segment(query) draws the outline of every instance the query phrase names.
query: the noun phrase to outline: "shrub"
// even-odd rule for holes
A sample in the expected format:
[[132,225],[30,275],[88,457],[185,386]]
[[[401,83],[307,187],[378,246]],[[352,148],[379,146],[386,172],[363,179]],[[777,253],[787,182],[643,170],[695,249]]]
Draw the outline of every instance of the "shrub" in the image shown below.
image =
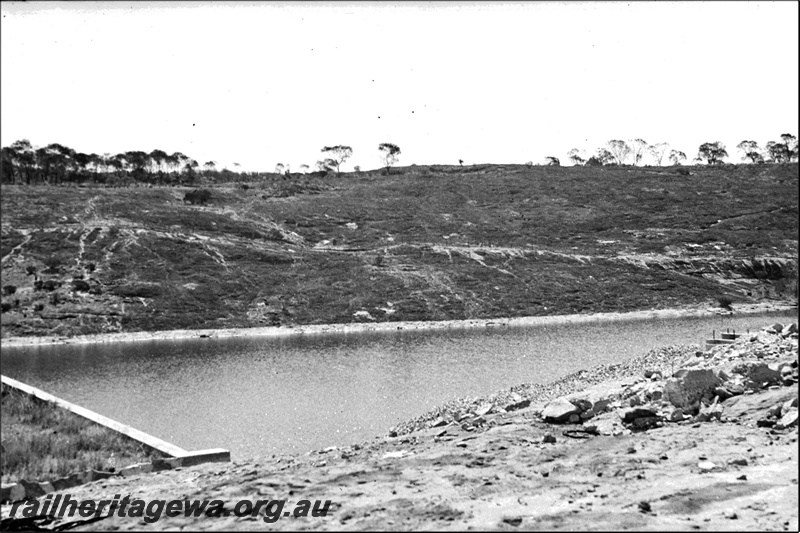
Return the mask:
[[86,267],[87,270],[91,273],[95,271],[96,267],[97,266],[93,263],[88,263],[88,265]]
[[156,285],[132,284],[117,286],[112,289],[113,293],[119,296],[126,297],[133,297],[152,298],[160,295],[162,291],[160,286]]
[[195,204],[205,204],[212,196],[210,191],[206,189],[199,190],[195,190],[188,193],[184,196],[184,202],[189,202],[194,205]]
[[86,292],[90,290],[90,286],[87,282],[80,279],[76,279],[72,281],[72,287],[73,291]]
[[2,310],[3,314],[4,313],[12,309],[12,305],[8,303],[4,302],[1,304]]
[[32,265],[29,265],[25,268],[27,276],[28,275],[33,275],[37,272],[37,268],[36,267]]
[[3,286],[3,293],[7,295],[15,294],[17,287],[13,285],[8,284],[10,285],[7,285]]
[[720,308],[731,310],[732,301],[729,297],[725,296],[721,296],[716,299]]
[[51,273],[59,273],[62,262],[61,258],[57,256],[50,256],[43,261],[47,267],[46,272]]
[[60,295],[57,293],[52,293],[50,299],[51,304],[55,306],[59,304],[61,302]]
[[34,291],[42,290],[43,284],[42,280],[36,280],[33,285]]
[[35,305],[34,309],[38,312],[43,311],[44,307],[44,304],[40,303],[39,303]]
[[52,291],[54,290],[61,285],[60,284],[54,280],[46,280],[42,285],[43,290]]

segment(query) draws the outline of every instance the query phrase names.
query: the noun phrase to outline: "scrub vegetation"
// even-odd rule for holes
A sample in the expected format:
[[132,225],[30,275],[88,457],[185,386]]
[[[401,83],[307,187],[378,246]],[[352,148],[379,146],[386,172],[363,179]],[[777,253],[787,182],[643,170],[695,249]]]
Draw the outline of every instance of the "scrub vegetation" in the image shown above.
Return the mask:
[[0,473],[4,484],[21,480],[32,481],[47,481],[77,472],[91,469],[112,472],[129,465],[164,457],[159,452],[143,448],[137,443],[55,405],[35,399],[5,385],[0,385],[2,398],[0,405],[0,426],[2,437],[2,447],[0,451]]
[[[442,165],[397,167],[322,177],[274,175],[235,182],[216,182],[212,174],[189,187],[23,186],[2,186],[2,267],[3,289],[2,336],[73,335],[108,332],[383,321],[489,318],[639,310],[716,304],[721,296],[735,304],[769,298],[797,299],[798,164],[757,165],[631,166]],[[209,192],[204,204],[184,201],[198,187]]]

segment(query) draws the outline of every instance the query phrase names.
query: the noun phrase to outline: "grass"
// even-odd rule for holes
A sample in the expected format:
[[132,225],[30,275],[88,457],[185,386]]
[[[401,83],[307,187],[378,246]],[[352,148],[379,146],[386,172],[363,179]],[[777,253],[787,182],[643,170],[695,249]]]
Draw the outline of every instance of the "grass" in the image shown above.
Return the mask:
[[150,450],[125,437],[47,402],[40,401],[2,384],[0,408],[0,426],[2,437],[2,447],[0,451],[0,472],[3,483],[12,483],[24,479],[28,481],[46,481],[66,476],[71,473],[91,469],[106,471],[114,471],[126,466],[163,457],[159,452]]
[[[673,167],[527,167],[523,165],[436,166],[396,168],[390,176],[376,171],[320,179],[272,180],[245,189],[231,184],[213,188],[210,206],[184,205],[185,188],[71,188],[3,186],[1,250],[19,248],[2,263],[3,282],[18,286],[16,295],[3,297],[3,302],[20,304],[2,314],[2,335],[69,335],[104,332],[353,322],[357,311],[368,311],[375,320],[431,320],[635,310],[714,302],[723,295],[735,303],[762,297],[797,297],[798,164],[692,167],[693,176],[680,176]],[[744,283],[723,285],[709,272],[746,272],[739,264],[768,257],[756,290]],[[34,277],[24,273],[27,265],[37,266],[39,279],[60,281],[57,305],[46,291],[33,291]],[[87,293],[71,291],[71,280],[82,274],[92,289]],[[642,265],[655,257],[672,257],[673,263]],[[48,263],[58,267],[45,273]]]

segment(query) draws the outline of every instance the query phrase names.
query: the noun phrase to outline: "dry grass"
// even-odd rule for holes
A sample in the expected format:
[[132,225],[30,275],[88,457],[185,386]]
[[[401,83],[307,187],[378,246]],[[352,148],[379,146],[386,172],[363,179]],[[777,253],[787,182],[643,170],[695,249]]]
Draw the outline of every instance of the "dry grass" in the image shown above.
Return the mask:
[[24,479],[30,481],[43,481],[65,476],[73,472],[91,470],[114,471],[129,465],[162,457],[161,453],[143,449],[141,445],[105,428],[47,402],[40,401],[3,385],[1,390],[2,398],[0,405],[0,425],[2,437],[2,447],[0,451],[0,472],[3,484]]

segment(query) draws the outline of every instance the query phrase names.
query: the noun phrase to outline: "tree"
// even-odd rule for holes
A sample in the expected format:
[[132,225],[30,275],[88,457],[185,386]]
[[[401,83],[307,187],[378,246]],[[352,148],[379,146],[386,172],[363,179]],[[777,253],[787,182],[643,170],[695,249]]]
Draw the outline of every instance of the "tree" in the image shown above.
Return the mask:
[[736,147],[744,153],[742,160],[744,161],[751,160],[752,163],[763,163],[764,160],[756,141],[742,140]]
[[387,174],[391,172],[391,167],[396,163],[398,159],[401,154],[401,150],[397,145],[390,143],[381,143],[379,146],[379,150],[382,154],[381,156],[385,164],[387,170]]
[[307,173],[309,169],[309,165],[305,164],[301,164],[299,168],[300,168],[301,172],[306,173]]
[[461,159],[458,160],[460,166],[463,166],[463,160]]
[[670,151],[669,158],[673,165],[678,165],[682,162],[686,160],[687,157],[684,152],[674,149]]
[[615,164],[623,165],[625,160],[631,152],[631,148],[625,141],[619,140],[612,140],[607,143],[608,151],[612,157]]
[[572,148],[568,153],[568,158],[572,161],[574,165],[582,165],[586,163],[585,155],[583,151],[577,148]]
[[328,156],[326,160],[334,161],[334,166],[337,172],[337,175],[340,175],[340,165],[345,162],[348,158],[352,156],[352,147],[341,145],[329,147],[327,146],[322,148],[320,151]]
[[277,163],[275,167],[275,173],[279,174],[283,174],[285,169],[285,166],[281,163]]
[[789,163],[794,159],[798,159],[798,146],[797,137],[793,135],[789,134],[781,134],[781,139],[785,142],[783,143],[786,147],[787,156]]
[[721,164],[723,158],[728,156],[725,145],[718,141],[711,143],[704,143],[699,147],[697,159],[705,159],[708,165]]
[[546,164],[549,166],[560,166],[560,161],[557,157],[551,156],[546,156],[545,158],[547,162]]
[[649,148],[649,151],[657,165],[661,166],[663,158],[669,145],[665,142],[662,142],[651,145]]
[[633,163],[635,167],[640,161],[643,157],[649,146],[647,142],[640,138],[630,141],[630,149],[633,156]]
[[605,148],[598,148],[595,158],[599,161],[601,165],[606,165],[614,163],[615,159],[611,151]]

